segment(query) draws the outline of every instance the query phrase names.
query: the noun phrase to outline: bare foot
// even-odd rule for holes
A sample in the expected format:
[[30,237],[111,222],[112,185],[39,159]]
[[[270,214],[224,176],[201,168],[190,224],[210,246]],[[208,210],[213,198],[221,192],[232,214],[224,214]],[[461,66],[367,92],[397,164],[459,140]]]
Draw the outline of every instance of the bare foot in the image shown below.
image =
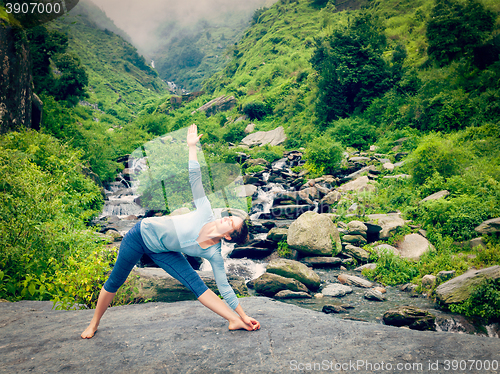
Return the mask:
[[229,323],[229,330],[235,330],[244,329],[250,331],[254,330],[253,329],[242,321],[240,318],[234,320]]
[[84,331],[81,335],[81,338],[85,339],[89,339],[92,338],[97,330],[97,326],[89,325]]

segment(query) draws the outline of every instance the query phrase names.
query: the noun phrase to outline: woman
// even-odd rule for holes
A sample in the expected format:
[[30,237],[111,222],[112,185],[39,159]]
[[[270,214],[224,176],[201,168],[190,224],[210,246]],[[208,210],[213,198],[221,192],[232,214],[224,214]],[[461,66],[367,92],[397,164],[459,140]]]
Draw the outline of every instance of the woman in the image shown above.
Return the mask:
[[[221,253],[221,239],[244,241],[249,233],[242,218],[232,216],[215,220],[210,203],[205,195],[202,185],[200,167],[197,160],[196,145],[202,135],[197,136],[197,127],[193,123],[188,130],[187,141],[189,149],[189,177],[196,210],[187,214],[173,217],[158,217],[148,218],[136,224],[127,234],[122,241],[118,257],[111,274],[101,290],[93,318],[85,331],[81,334],[81,338],[92,338],[97,330],[101,318],[113,299],[118,289],[125,281],[131,270],[145,252],[153,261],[191,290],[202,304],[229,321],[229,330],[245,329],[249,331],[259,329],[261,323],[246,315],[227,280]],[[207,259],[211,263],[218,288],[221,294],[236,314],[213,292],[208,288],[186,260],[182,253]]]

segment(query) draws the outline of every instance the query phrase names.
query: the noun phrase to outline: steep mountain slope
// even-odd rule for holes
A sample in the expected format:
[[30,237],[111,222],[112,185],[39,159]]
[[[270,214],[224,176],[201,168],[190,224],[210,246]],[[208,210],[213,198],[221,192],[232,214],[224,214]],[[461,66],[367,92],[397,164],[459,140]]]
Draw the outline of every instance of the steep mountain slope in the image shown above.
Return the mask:
[[51,27],[67,34],[69,38],[69,49],[79,57],[87,72],[89,79],[88,92],[89,96],[88,101],[97,104],[101,110],[108,111],[113,115],[123,120],[130,119],[130,115],[135,112],[137,105],[145,99],[166,92],[167,85],[159,78],[157,72],[146,63],[143,57],[138,54],[134,46],[120,36],[111,31],[107,27],[120,32],[98,7],[88,1],[82,1],[69,15],[49,25]]

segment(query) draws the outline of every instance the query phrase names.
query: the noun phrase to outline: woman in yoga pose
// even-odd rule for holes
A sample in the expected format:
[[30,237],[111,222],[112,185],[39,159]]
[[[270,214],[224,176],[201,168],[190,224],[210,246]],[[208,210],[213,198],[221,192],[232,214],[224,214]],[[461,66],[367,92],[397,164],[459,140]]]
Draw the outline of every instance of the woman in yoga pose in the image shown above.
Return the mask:
[[[221,239],[243,243],[249,234],[243,219],[235,216],[215,219],[209,201],[205,195],[202,184],[200,166],[197,160],[196,145],[202,135],[197,135],[197,127],[193,123],[188,130],[187,139],[189,150],[189,178],[196,210],[187,214],[171,217],[154,217],[145,219],[135,225],[125,236],[121,244],[117,260],[109,277],[101,290],[93,317],[88,327],[81,334],[81,338],[92,338],[97,330],[101,318],[113,299],[118,289],[125,281],[131,270],[143,254],[147,254],[156,263],[193,292],[202,304],[228,321],[230,330],[245,329],[249,331],[260,329],[260,322],[246,315],[227,279],[221,254]],[[181,253],[207,259],[211,264],[219,291],[229,307],[212,291],[208,288]]]

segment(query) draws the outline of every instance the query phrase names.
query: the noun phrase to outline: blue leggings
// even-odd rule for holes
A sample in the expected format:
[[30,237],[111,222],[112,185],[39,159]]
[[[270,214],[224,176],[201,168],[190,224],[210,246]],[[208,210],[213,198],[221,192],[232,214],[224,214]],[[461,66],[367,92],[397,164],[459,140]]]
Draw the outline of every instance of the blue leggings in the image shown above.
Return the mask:
[[166,252],[156,253],[149,250],[146,246],[142,238],[140,230],[140,221],[125,235],[121,243],[117,260],[109,277],[103,286],[106,291],[114,294],[125,281],[132,269],[142,256],[143,254],[147,254],[155,263],[193,292],[197,298],[203,294],[208,288],[183,255],[178,252]]

